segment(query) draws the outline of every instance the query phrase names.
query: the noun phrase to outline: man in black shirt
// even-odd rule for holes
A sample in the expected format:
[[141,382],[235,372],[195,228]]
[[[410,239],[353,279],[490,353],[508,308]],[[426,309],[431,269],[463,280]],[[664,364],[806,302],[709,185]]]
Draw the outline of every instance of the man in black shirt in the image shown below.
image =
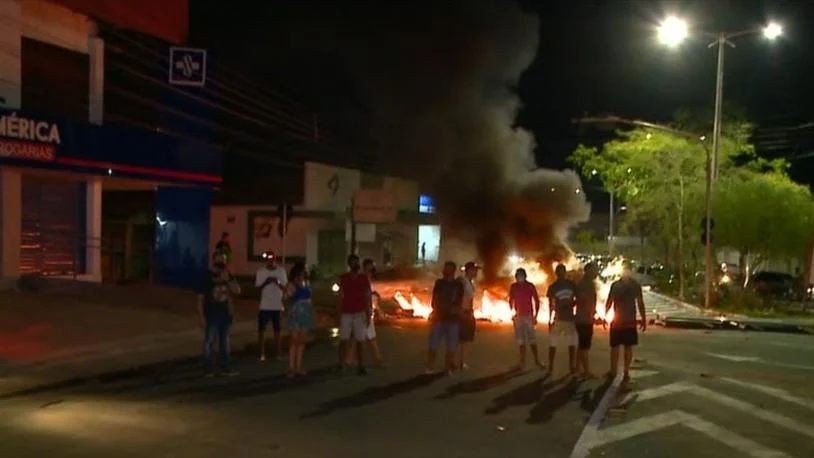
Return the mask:
[[229,358],[230,352],[229,332],[233,322],[234,312],[233,297],[240,294],[240,287],[236,280],[227,269],[226,258],[223,253],[214,253],[212,269],[207,271],[198,290],[198,302],[197,307],[201,324],[205,331],[204,338],[204,364],[207,378],[214,376],[214,353],[213,348],[216,339],[219,344],[219,360],[221,367],[221,374],[229,376],[238,374],[231,369]]
[[432,312],[430,316],[430,330],[428,358],[426,372],[428,374],[433,372],[437,351],[443,341],[446,345],[445,371],[452,372],[455,368],[455,361],[460,331],[459,326],[464,293],[463,284],[455,277],[457,269],[456,263],[450,261],[445,263],[443,271],[443,277],[435,282],[432,293]]
[[645,332],[647,325],[642,287],[631,275],[631,268],[629,263],[625,262],[623,266],[622,278],[614,282],[611,286],[606,305],[606,317],[609,310],[613,308],[614,314],[610,329],[611,362],[608,377],[614,379],[618,371],[619,346],[624,346],[624,374],[623,383],[628,384],[630,380],[629,372],[633,357],[633,347],[638,344],[637,321],[637,308],[641,319],[639,326],[642,332]]
[[548,289],[549,313],[549,339],[550,343],[548,360],[549,364],[549,371],[553,372],[554,362],[557,346],[564,346],[568,347],[569,363],[569,371],[573,376],[576,372],[576,365],[575,360],[576,356],[577,336],[575,325],[574,307],[576,300],[576,284],[566,278],[567,271],[565,266],[561,264],[554,269],[557,279]]

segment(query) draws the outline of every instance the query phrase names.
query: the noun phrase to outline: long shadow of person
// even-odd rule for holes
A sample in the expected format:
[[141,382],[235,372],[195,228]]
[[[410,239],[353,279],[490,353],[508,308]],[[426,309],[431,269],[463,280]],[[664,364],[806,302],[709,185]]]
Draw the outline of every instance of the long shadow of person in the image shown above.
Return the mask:
[[445,392],[435,396],[434,399],[440,400],[453,398],[459,395],[468,394],[472,394],[485,391],[499,386],[506,383],[514,378],[524,374],[524,371],[517,369],[512,369],[495,374],[457,383],[447,388]]
[[530,411],[526,422],[530,424],[546,423],[553,418],[554,413],[574,399],[582,382],[572,377],[567,383],[550,392],[545,394]]
[[499,414],[511,407],[532,405],[537,402],[540,398],[547,390],[561,382],[564,378],[546,381],[550,376],[547,374],[529,383],[518,387],[492,400],[492,405],[484,410],[484,414],[491,415]]
[[357,408],[376,403],[420,388],[428,385],[444,377],[443,373],[427,375],[420,375],[401,381],[382,386],[369,388],[355,394],[323,403],[315,411],[301,415],[300,419],[307,419],[325,416],[330,414],[336,411]]

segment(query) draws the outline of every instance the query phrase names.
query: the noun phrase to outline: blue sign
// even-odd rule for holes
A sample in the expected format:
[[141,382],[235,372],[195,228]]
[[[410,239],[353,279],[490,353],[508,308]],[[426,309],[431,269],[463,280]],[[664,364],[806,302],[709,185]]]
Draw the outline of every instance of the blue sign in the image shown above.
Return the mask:
[[426,214],[435,214],[435,207],[433,199],[429,196],[425,195],[419,195],[419,213]]
[[207,57],[207,51],[203,49],[178,47],[171,47],[169,59],[169,83],[174,85],[204,87],[206,79]]

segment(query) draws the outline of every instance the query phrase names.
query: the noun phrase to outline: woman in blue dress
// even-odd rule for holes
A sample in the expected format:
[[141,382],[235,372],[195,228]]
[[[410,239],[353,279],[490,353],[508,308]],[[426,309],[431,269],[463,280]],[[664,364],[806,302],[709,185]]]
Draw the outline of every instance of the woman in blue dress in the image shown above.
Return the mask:
[[311,290],[307,278],[307,274],[304,264],[299,263],[293,267],[289,277],[290,281],[287,288],[288,297],[291,304],[289,307],[288,324],[290,334],[289,357],[289,377],[301,376],[306,374],[302,364],[304,351],[310,329],[313,327],[313,307],[311,299]]

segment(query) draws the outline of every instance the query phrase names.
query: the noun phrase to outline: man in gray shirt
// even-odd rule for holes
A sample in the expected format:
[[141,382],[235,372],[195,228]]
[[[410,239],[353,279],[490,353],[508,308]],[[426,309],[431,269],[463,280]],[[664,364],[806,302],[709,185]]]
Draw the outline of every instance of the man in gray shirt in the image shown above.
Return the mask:
[[[629,372],[633,357],[633,347],[638,344],[637,323],[643,333],[646,329],[647,323],[642,287],[631,275],[631,268],[629,262],[624,262],[623,267],[622,278],[614,282],[611,286],[606,305],[606,317],[609,310],[613,307],[614,315],[610,330],[611,361],[608,377],[614,379],[618,371],[619,346],[624,346],[624,374],[623,383],[628,384],[630,380]],[[637,322],[637,308],[640,315],[641,321]]]

